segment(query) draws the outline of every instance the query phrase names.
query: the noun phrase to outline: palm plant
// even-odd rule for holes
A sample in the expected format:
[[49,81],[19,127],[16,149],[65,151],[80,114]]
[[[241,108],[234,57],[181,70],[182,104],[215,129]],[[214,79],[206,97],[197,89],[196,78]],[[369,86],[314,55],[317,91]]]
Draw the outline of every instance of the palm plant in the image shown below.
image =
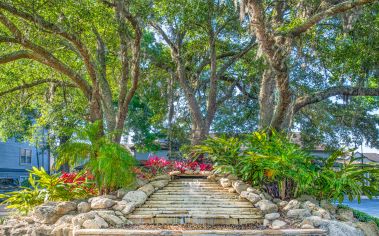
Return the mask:
[[116,143],[112,142],[111,135],[113,134],[99,135],[101,130],[101,122],[93,122],[80,129],[77,129],[74,133],[74,137],[62,145],[58,149],[58,159],[55,166],[58,168],[65,163],[67,163],[72,166],[83,164],[85,169],[91,172],[94,176],[95,181],[100,193],[108,192],[115,189],[129,186],[133,183],[135,175],[133,171],[135,164],[135,159],[127,149]]

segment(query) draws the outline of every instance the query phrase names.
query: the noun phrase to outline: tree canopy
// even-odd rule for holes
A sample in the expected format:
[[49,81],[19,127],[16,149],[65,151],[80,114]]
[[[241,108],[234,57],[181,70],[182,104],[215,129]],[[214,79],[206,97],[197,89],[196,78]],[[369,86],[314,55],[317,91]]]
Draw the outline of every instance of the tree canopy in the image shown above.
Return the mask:
[[2,138],[35,138],[41,128],[48,130],[52,144],[71,136],[73,128],[100,120],[102,125],[101,133],[112,133],[114,142],[120,142],[123,135],[129,135],[140,148],[155,149],[155,139],[166,138],[174,146],[187,143],[198,144],[211,133],[224,133],[235,135],[269,127],[287,132],[300,131],[306,147],[323,144],[333,147],[364,143],[379,148],[379,2],[374,0],[305,1],[249,0],[232,1],[228,0],[79,0],[54,0],[50,1],[4,0],[0,2],[0,132]]

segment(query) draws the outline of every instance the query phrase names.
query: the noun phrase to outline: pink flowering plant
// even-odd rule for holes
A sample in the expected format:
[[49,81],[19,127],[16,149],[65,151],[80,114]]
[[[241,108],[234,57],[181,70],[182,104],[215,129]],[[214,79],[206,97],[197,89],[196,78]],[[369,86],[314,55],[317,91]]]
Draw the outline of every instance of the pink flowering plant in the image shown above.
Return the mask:
[[209,171],[213,169],[213,165],[205,163],[200,163],[196,161],[171,161],[167,160],[162,157],[155,156],[150,158],[144,163],[144,164],[145,169],[153,174],[158,174],[167,173],[171,171],[179,171],[183,173],[187,170],[191,170],[193,171],[197,170],[202,171]]

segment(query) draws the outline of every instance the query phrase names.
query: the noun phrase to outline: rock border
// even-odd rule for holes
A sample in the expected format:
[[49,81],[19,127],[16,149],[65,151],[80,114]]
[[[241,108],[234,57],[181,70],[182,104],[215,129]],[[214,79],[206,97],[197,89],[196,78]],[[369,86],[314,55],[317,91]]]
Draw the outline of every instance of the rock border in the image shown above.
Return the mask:
[[9,219],[2,225],[0,225],[0,235],[24,236],[25,235],[46,235],[67,236],[75,234],[75,230],[86,229],[95,229],[120,228],[125,225],[132,224],[126,217],[144,203],[151,194],[167,185],[171,181],[173,177],[166,174],[161,174],[149,180],[136,179],[136,187],[134,190],[120,189],[108,195],[103,195],[81,200],[61,202],[47,202],[34,208],[34,210],[27,216],[16,216]]

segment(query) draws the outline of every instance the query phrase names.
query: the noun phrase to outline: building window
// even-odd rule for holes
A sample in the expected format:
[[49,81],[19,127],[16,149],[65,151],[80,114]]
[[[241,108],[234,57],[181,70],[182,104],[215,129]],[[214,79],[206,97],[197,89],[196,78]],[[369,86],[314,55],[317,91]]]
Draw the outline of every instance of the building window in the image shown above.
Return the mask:
[[20,165],[30,165],[31,163],[32,154],[32,150],[30,149],[21,149],[20,152]]

